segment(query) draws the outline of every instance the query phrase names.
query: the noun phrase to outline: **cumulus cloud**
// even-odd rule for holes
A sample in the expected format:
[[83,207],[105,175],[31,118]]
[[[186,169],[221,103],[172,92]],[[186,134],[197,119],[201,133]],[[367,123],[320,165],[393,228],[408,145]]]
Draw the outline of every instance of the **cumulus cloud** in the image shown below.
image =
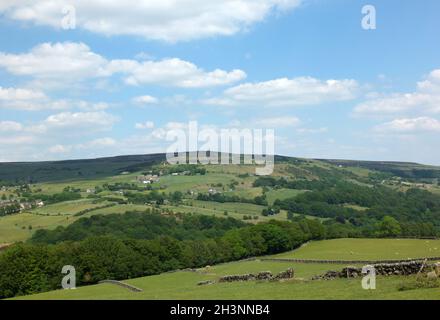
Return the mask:
[[328,132],[328,128],[326,127],[322,127],[318,128],[298,128],[296,131],[297,133],[302,134],[315,134],[324,133]]
[[154,104],[158,103],[158,99],[155,97],[148,95],[142,95],[144,96],[139,96],[132,99],[133,104],[142,105]]
[[75,9],[76,27],[100,34],[107,35],[131,35],[138,36],[148,39],[159,40],[171,42],[191,40],[215,36],[228,36],[247,29],[254,24],[263,20],[270,14],[294,9],[300,5],[301,0],[202,0],[157,1],[145,0],[128,0],[124,1],[112,0],[105,1],[95,0],[60,0],[56,1],[48,0],[33,1],[29,0],[17,0],[0,2],[0,13],[11,19],[52,27],[59,29],[62,27],[63,15],[62,10],[71,6]]
[[105,138],[101,138],[95,139],[93,140],[77,146],[79,148],[83,148],[87,149],[92,148],[103,148],[115,146],[117,143],[117,141],[115,139],[107,137],[103,137]]
[[43,123],[46,127],[55,128],[86,128],[92,131],[99,130],[110,129],[114,123],[119,119],[113,115],[103,111],[98,111],[96,112],[78,112],[74,113],[70,112],[65,112],[52,115],[48,116]]
[[0,136],[0,144],[3,148],[5,144],[6,145],[14,146],[15,149],[17,145],[30,144],[35,142],[35,137],[28,135],[21,135],[19,136],[7,136],[9,137]]
[[62,154],[69,153],[71,150],[72,149],[71,146],[67,146],[59,144],[58,144],[49,148],[49,152],[51,153],[58,154]]
[[[10,120],[0,121],[0,150],[3,157],[3,161],[12,161],[47,160],[55,158],[60,159],[65,155],[74,156],[80,158],[87,155],[89,151],[101,150],[101,154],[95,153],[92,155],[106,155],[102,151],[110,148],[114,154],[118,154],[116,147],[117,141],[110,137],[97,138],[97,132],[107,132],[118,119],[113,115],[103,111],[96,111],[92,112],[65,112],[53,114],[42,120],[29,123],[29,124]],[[93,139],[85,142],[81,140],[91,138]],[[64,141],[69,141],[69,144],[65,144]]]
[[150,129],[154,128],[154,122],[150,121],[147,121],[143,123],[136,123],[135,126],[136,129]]
[[407,113],[431,113],[431,114],[440,112],[440,69],[432,71],[426,78],[425,80],[417,83],[416,89],[414,92],[402,93],[393,93],[388,95],[384,95],[368,100],[357,105],[354,110],[354,116],[376,116],[393,115]]
[[149,61],[139,62],[132,60],[114,60],[109,63],[108,70],[111,73],[121,73],[126,74],[124,81],[130,85],[152,84],[153,83],[188,88],[210,87],[211,86],[224,85],[236,82],[245,78],[246,74],[241,70],[233,70],[229,72],[223,70],[217,69],[213,71],[207,72],[192,63],[176,58],[157,61]]
[[0,52],[0,66],[12,74],[20,76],[31,76],[39,83],[43,83],[47,86],[64,86],[90,79],[107,78],[118,74],[122,76],[125,83],[131,85],[156,84],[188,88],[194,88],[207,87],[230,84],[246,78],[246,74],[241,70],[228,71],[217,69],[210,71],[206,71],[192,63],[176,58],[172,58],[155,61],[141,61],[126,59],[119,59],[109,60],[100,55],[95,53],[84,43],[66,42],[62,43],[45,43],[38,45],[26,53],[14,54]]
[[8,132],[15,131],[15,132],[24,130],[22,124],[14,121],[0,121],[0,131],[4,132]]
[[46,79],[80,79],[88,77],[96,77],[103,74],[107,61],[99,55],[92,52],[88,46],[83,43],[63,42],[65,43],[43,43],[36,46],[26,53],[18,54],[0,53],[0,66],[4,68],[9,72],[16,75],[29,76]]
[[93,150],[105,148],[109,148],[114,147],[118,142],[112,138],[105,137],[104,138],[100,138],[85,142],[72,145],[66,145],[58,144],[48,148],[49,153],[54,154],[60,155],[87,150]]
[[268,106],[295,106],[319,104],[325,102],[330,102],[354,99],[359,88],[358,83],[354,80],[350,79],[336,80],[325,80],[325,81],[310,77],[300,77],[291,79],[283,78],[255,83],[245,83],[225,90],[222,96],[204,100],[203,102],[207,104],[230,106],[246,105],[251,106],[257,106],[261,105]]
[[392,121],[385,123],[375,127],[375,131],[381,133],[400,133],[405,134],[409,133],[432,132],[440,132],[440,121],[436,119],[428,117],[419,117],[415,118],[406,118],[396,119]]
[[260,119],[255,120],[252,124],[259,127],[270,128],[275,128],[290,127],[297,126],[302,121],[296,117],[284,116],[286,117],[271,117]]
[[52,101],[41,91],[37,90],[21,88],[6,88],[0,87],[0,108],[10,109],[27,110],[33,111],[45,109],[64,109],[68,107],[68,103],[63,100]]

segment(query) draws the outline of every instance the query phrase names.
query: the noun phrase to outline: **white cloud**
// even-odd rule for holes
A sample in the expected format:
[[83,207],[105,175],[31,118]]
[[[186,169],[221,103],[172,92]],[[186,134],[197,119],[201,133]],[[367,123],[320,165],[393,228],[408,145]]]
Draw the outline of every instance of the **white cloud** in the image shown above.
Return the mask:
[[118,142],[112,138],[104,137],[105,138],[100,138],[89,141],[82,143],[71,145],[66,145],[58,144],[53,146],[48,149],[49,152],[53,154],[64,154],[73,152],[77,152],[83,150],[88,150],[92,149],[92,150],[105,148],[114,147]]
[[158,99],[152,96],[148,95],[142,95],[144,96],[139,96],[132,99],[133,103],[140,105],[143,105],[154,104],[158,103]]
[[364,115],[374,116],[381,115],[388,115],[411,112],[431,112],[433,113],[440,112],[440,95],[414,92],[415,93],[397,93],[380,98],[367,101],[357,105],[354,110],[354,114],[357,116]]
[[[48,141],[52,140],[61,141],[67,137],[91,134],[96,134],[96,131],[102,131],[109,130],[118,119],[116,116],[103,111],[96,111],[92,112],[64,112],[50,115],[44,120],[26,125],[22,123],[14,121],[0,121],[0,133],[6,141],[9,137],[13,141],[14,137],[17,138],[24,134],[28,134],[34,139],[42,141]],[[54,143],[53,148],[62,144]]]
[[254,125],[261,127],[268,128],[275,128],[290,127],[297,126],[300,122],[300,120],[296,117],[284,116],[286,117],[272,117],[261,119],[255,120],[253,124]]
[[436,119],[427,117],[419,117],[415,118],[406,118],[396,119],[392,121],[384,123],[374,128],[375,131],[381,133],[400,133],[405,134],[409,133],[432,132],[440,132],[440,121]]
[[113,138],[105,137],[106,138],[101,138],[95,139],[86,143],[78,145],[77,147],[79,148],[83,148],[87,149],[92,148],[103,148],[115,146],[118,143]]
[[89,47],[83,43],[63,42],[65,43],[44,43],[36,46],[27,53],[15,54],[0,52],[0,66],[12,74],[20,76],[31,76],[37,85],[48,87],[70,86],[89,79],[106,78],[119,74],[124,77],[124,82],[129,85],[155,84],[188,88],[194,88],[207,87],[230,84],[246,78],[245,71],[239,70],[226,71],[219,69],[211,71],[206,71],[190,62],[175,58],[153,61],[154,60],[140,62],[135,60],[121,59],[109,60],[91,51]]
[[143,123],[136,123],[135,126],[136,129],[150,129],[154,128],[154,122],[150,121],[147,121]]
[[298,128],[296,131],[301,134],[313,134],[324,133],[328,132],[328,128],[326,127],[321,127],[319,128]]
[[23,129],[23,128],[22,124],[14,121],[0,121],[0,131],[5,132],[18,131],[22,131]]
[[155,84],[161,84],[169,86],[174,86],[186,88],[194,88],[207,87],[230,84],[244,79],[247,75],[241,70],[233,70],[229,72],[223,70],[217,69],[213,71],[207,72],[192,63],[176,58],[157,61],[147,61],[139,62],[132,60],[114,60],[109,63],[107,70],[111,73],[121,73],[126,74],[125,82],[130,85]]
[[420,113],[424,114],[429,113],[440,113],[440,69],[432,71],[425,80],[417,83],[417,87],[414,92],[404,93],[395,93],[373,98],[357,105],[354,110],[354,116],[360,116],[364,115],[369,116],[374,116],[393,115],[407,113]]
[[105,110],[109,108],[109,104],[104,102],[95,102],[97,103],[86,101],[81,101],[77,102],[73,102],[72,104],[76,105],[79,109],[86,111],[100,111]]
[[27,110],[36,111],[34,110],[51,109],[63,109],[67,107],[67,102],[62,100],[56,101],[51,101],[42,91],[22,88],[6,88],[0,87],[0,108],[10,109]]
[[354,80],[349,79],[337,80],[328,80],[324,81],[310,77],[301,77],[291,79],[283,78],[257,83],[245,83],[225,90],[223,96],[204,100],[203,102],[209,104],[230,106],[243,105],[254,106],[258,105],[273,106],[295,106],[319,104],[325,102],[330,102],[354,99],[359,88],[358,83]]
[[0,53],[0,66],[4,68],[9,72],[16,75],[29,76],[33,76],[42,79],[54,80],[63,79],[81,79],[89,77],[96,77],[103,74],[103,69],[106,65],[106,59],[97,54],[91,52],[89,47],[83,43],[63,42],[65,43],[43,43],[36,46],[27,53],[17,54]]
[[110,129],[114,123],[118,120],[114,115],[101,111],[97,112],[80,112],[74,113],[70,112],[66,112],[50,115],[44,122],[44,126],[52,128],[71,128],[75,129],[80,128],[86,128],[93,131],[96,130]]
[[189,40],[215,36],[228,36],[247,29],[254,24],[264,20],[270,13],[287,11],[300,6],[301,0],[202,0],[157,1],[147,0],[128,0],[124,1],[112,0],[105,1],[95,0],[42,0],[38,1],[26,0],[16,0],[14,1],[3,1],[0,5],[0,13],[11,19],[26,22],[31,22],[37,25],[51,26],[58,29],[62,28],[62,9],[69,5],[73,5],[76,12],[76,27],[96,33],[106,35],[132,35],[150,39],[172,42]]
[[21,136],[16,136],[0,137],[0,146],[1,144],[3,148],[4,146],[2,145],[9,145],[13,146],[14,149],[18,149],[15,147],[18,145],[34,143],[35,141],[35,137],[27,135],[19,135]]
[[45,99],[46,97],[44,93],[40,91],[35,91],[26,89],[16,88],[4,88],[0,87],[0,100],[5,101],[15,101],[19,100],[20,101],[24,100],[25,101],[30,100],[41,99]]
[[51,147],[50,146],[49,151],[50,153],[59,154],[69,153],[71,150],[72,149],[71,146],[67,146],[59,144],[56,145]]
[[0,87],[0,108],[32,111],[47,110],[60,110],[72,108],[76,108],[87,111],[98,111],[107,109],[109,105],[103,102],[92,102],[80,100],[79,101],[66,99],[58,100],[53,100],[40,90],[21,88],[4,88]]

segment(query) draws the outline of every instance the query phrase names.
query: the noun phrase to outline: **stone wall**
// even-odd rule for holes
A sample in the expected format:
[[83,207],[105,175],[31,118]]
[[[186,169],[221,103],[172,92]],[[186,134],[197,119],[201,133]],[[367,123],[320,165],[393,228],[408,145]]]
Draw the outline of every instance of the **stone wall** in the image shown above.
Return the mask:
[[427,261],[440,261],[440,257],[428,257],[426,258],[417,258],[409,260],[350,260],[328,260],[306,259],[284,258],[261,258],[260,261],[283,262],[299,263],[322,264],[344,264],[348,265],[353,264],[369,264],[396,263],[409,262],[414,261],[418,261],[422,262],[426,260]]
[[[421,271],[430,271],[434,269],[434,265],[425,264],[424,262],[420,261],[408,261],[410,262],[390,263],[385,263],[375,264],[371,265],[375,268],[376,275],[386,276],[397,275],[410,275],[419,273]],[[325,274],[313,277],[312,279],[323,279],[346,278],[353,278],[365,276],[362,273],[362,267],[347,266],[340,271],[327,271]]]
[[277,281],[286,279],[290,279],[294,277],[294,269],[290,268],[285,271],[281,272],[274,276],[270,271],[258,272],[260,273],[254,274],[232,275],[227,275],[222,277],[217,281],[220,282],[226,282],[249,281],[260,280]]
[[128,284],[120,281],[114,280],[103,280],[99,282],[99,284],[106,283],[113,284],[124,288],[129,290],[133,292],[142,292],[143,290],[134,286]]

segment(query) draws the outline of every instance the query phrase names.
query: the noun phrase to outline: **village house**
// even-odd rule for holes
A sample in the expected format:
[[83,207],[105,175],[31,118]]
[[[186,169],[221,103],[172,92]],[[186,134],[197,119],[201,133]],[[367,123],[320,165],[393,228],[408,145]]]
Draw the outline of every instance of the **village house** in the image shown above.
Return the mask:
[[150,184],[161,181],[158,175],[140,175],[142,176],[137,176],[137,181],[138,181],[145,184]]
[[25,203],[20,203],[20,208],[21,212],[23,210],[28,210],[32,209],[32,204],[28,202],[23,202]]

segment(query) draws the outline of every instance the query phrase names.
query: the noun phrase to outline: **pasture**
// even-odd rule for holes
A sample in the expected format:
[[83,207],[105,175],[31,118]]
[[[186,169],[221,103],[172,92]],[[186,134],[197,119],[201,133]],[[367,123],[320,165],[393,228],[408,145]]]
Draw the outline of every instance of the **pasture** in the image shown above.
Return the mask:
[[[398,287],[404,282],[414,280],[414,276],[408,277],[393,276],[389,277],[378,277],[376,290],[362,290],[360,279],[310,280],[312,276],[323,273],[329,270],[341,270],[346,265],[310,264],[266,261],[254,260],[232,262],[195,270],[171,272],[153,276],[126,280],[126,282],[142,289],[141,293],[134,293],[122,288],[108,284],[101,284],[79,288],[75,290],[60,290],[18,298],[19,299],[183,299],[235,299],[239,300],[256,299],[440,299],[439,288],[399,291]],[[355,239],[341,239],[313,242],[287,254],[291,256],[298,256],[319,259],[323,258],[346,259],[351,257],[349,252],[361,249],[366,252],[358,257],[373,259],[394,259],[393,250],[399,250],[408,255],[421,255],[428,254],[430,246],[438,245],[438,242],[432,242],[429,247],[424,240]],[[295,278],[289,281],[279,282],[254,281],[230,283],[218,283],[198,287],[197,282],[205,280],[215,280],[224,275],[252,273],[263,271],[270,271],[275,274],[290,267],[295,269]]]
[[52,215],[40,215],[29,213],[22,213],[20,214],[11,215],[3,217],[0,217],[0,243],[11,243],[20,241],[24,241],[31,237],[34,232],[39,229],[53,229],[59,226],[66,226],[76,220],[76,217]]
[[277,258],[319,259],[328,260],[402,260],[426,257],[440,257],[440,240],[399,239],[332,239],[334,240],[316,241],[307,243],[297,250],[276,255]]

